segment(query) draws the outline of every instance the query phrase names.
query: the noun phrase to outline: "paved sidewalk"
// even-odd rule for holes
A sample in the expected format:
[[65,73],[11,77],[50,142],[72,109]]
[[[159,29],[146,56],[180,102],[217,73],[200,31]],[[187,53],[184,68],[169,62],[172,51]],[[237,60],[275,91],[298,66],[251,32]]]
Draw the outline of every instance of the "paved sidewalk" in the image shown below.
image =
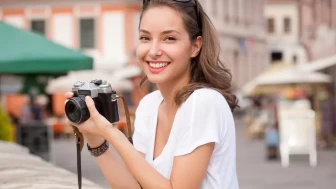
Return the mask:
[[[78,188],[77,181],[77,176],[71,173],[67,170],[57,167],[50,163],[46,162],[39,157],[30,154],[28,149],[11,142],[5,142],[0,140],[0,189],[74,189]],[[103,188],[90,181],[86,179],[83,179],[83,189],[103,189]]]

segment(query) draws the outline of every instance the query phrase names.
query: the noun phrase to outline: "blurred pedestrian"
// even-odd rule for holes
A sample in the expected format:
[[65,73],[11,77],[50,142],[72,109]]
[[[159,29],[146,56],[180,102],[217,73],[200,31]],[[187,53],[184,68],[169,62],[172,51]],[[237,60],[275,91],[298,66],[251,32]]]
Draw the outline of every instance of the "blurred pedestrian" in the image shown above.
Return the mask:
[[19,119],[21,125],[22,124],[27,124],[31,122],[32,122],[33,118],[31,107],[31,98],[25,98],[25,99],[22,105],[21,110],[20,121]]
[[267,115],[267,121],[265,127],[265,136],[266,152],[266,156],[268,160],[271,160],[279,158],[278,157],[279,136],[278,125],[278,120],[276,103],[274,99],[268,98],[267,100],[266,98],[264,109]]
[[36,99],[33,99],[33,102],[31,108],[32,116],[33,120],[37,121],[41,121],[42,119],[43,111],[42,113],[42,108],[39,104]]
[[320,99],[321,117],[321,131],[322,147],[325,148],[331,148],[333,145],[333,129],[335,113],[334,101],[331,97],[330,92],[326,91],[321,91],[319,95]]

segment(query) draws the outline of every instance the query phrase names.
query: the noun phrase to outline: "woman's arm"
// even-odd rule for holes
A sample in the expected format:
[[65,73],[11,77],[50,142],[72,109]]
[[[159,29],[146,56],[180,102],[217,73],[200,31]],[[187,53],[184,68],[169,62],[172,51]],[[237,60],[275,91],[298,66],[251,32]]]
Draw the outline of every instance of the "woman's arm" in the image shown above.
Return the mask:
[[175,157],[174,164],[171,176],[171,181],[163,176],[150,165],[133,146],[129,143],[127,139],[117,128],[112,127],[107,130],[105,138],[113,145],[124,161],[127,167],[130,172],[142,186],[145,189],[195,189],[199,188],[202,181],[206,172],[211,155],[214,149],[214,143],[209,143],[201,146],[197,148],[191,153],[183,156]]
[[[138,183],[128,169],[125,164],[116,154],[110,147],[108,150],[101,155],[95,158],[106,179],[110,186],[114,189],[140,189],[140,187]],[[87,140],[89,145],[94,148],[98,146],[104,142],[104,139],[100,137],[86,137],[86,141]],[[139,155],[144,157],[144,155],[145,154]]]
[[[182,154],[174,159],[174,164],[171,176],[170,175],[171,181],[166,178],[153,168],[137,150],[133,146],[124,135],[117,127],[113,127],[96,109],[93,101],[90,97],[86,97],[86,103],[90,113],[90,119],[79,125],[71,123],[76,127],[84,134],[94,136],[101,136],[111,143],[124,161],[125,165],[120,163],[122,161],[118,161],[117,156],[110,151],[97,158],[97,160],[106,178],[114,188],[121,189],[125,188],[134,189],[139,189],[140,187],[136,182],[140,183],[144,189],[195,189],[199,188],[207,169],[214,146],[213,140],[199,145],[183,155]],[[98,143],[93,144],[91,140],[87,139],[88,142],[93,148],[101,144],[103,140]]]

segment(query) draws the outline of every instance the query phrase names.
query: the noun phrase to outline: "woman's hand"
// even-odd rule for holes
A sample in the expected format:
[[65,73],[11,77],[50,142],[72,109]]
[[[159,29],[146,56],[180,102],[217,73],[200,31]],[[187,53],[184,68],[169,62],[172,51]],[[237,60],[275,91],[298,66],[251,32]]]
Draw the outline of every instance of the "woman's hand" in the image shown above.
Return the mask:
[[[113,127],[111,123],[97,111],[94,102],[91,97],[87,96],[86,95],[85,101],[87,106],[90,113],[90,118],[84,122],[80,124],[76,124],[71,122],[68,118],[66,120],[67,124],[78,128],[78,129],[84,136],[84,137],[88,142],[91,147],[99,146],[104,140],[107,130],[112,128]],[[64,95],[68,99],[73,97],[73,92],[69,92]]]

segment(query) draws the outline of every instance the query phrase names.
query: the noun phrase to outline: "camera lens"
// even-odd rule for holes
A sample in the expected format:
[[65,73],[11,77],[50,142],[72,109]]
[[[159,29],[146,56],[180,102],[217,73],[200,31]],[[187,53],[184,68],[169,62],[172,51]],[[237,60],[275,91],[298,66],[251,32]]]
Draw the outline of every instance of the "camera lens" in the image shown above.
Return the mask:
[[79,124],[85,121],[90,117],[89,112],[85,102],[81,97],[74,97],[70,99],[69,99],[65,105],[65,112],[68,118],[71,122]]

